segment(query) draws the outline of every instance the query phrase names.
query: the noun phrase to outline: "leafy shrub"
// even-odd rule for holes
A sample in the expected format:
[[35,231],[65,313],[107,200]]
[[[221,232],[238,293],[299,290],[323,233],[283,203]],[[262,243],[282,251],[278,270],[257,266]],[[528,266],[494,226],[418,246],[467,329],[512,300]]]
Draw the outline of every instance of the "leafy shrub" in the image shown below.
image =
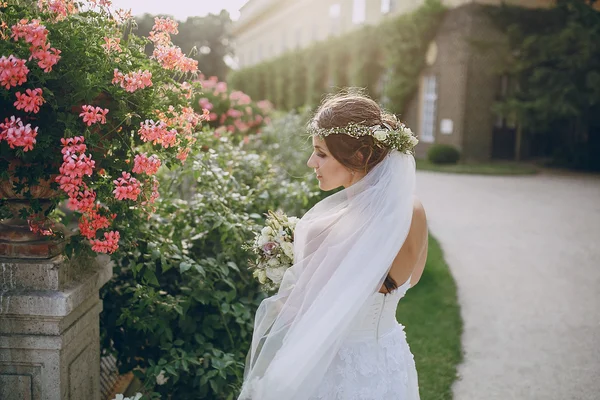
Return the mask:
[[427,154],[428,160],[435,164],[456,164],[460,158],[460,151],[453,146],[441,144],[433,144],[430,148]]
[[255,310],[264,296],[246,268],[250,256],[242,247],[263,223],[263,214],[269,209],[280,208],[290,215],[300,215],[317,201],[316,193],[302,180],[293,180],[277,166],[270,162],[269,154],[246,150],[243,143],[235,144],[228,135],[219,138],[208,135],[202,151],[190,156],[183,169],[160,176],[161,185],[167,188],[164,195],[156,204],[157,209],[148,219],[135,221],[138,246],[117,260],[114,279],[103,289],[104,310],[101,316],[103,348],[116,353],[122,373],[133,369],[143,382],[147,391],[154,391],[153,397],[164,396],[179,399],[233,399],[241,384],[244,362],[251,338]]

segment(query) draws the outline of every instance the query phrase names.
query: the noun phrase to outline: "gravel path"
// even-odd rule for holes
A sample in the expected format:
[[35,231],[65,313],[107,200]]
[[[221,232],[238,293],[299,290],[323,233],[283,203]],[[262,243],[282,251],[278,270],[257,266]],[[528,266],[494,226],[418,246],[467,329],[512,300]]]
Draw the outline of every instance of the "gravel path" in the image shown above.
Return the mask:
[[456,282],[464,325],[463,344],[465,355],[454,389],[454,400],[600,400],[600,177],[571,174],[547,174],[519,177],[492,177],[446,174],[418,171],[417,192],[425,207],[432,233],[439,239]]

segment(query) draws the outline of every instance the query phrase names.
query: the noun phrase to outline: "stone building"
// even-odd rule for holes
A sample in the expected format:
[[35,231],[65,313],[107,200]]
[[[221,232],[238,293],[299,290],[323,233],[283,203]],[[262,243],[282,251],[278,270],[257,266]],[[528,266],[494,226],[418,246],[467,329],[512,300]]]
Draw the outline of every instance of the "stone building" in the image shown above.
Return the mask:
[[[419,135],[420,143],[417,147],[417,156],[423,157],[432,143],[450,144],[459,148],[465,160],[515,159],[516,127],[514,122],[497,116],[492,110],[493,103],[506,92],[509,82],[495,71],[497,59],[492,52],[483,53],[474,50],[473,42],[479,40],[501,43],[506,37],[494,27],[481,5],[499,5],[503,0],[442,0],[448,10],[427,53],[427,66],[422,70],[418,90],[401,117]],[[421,5],[425,0],[249,0],[240,10],[241,14],[233,29],[234,41],[240,69],[280,56],[288,50],[304,47],[333,35],[341,35],[365,24],[376,24],[387,18],[412,11]],[[506,3],[530,7],[546,7],[553,5],[553,0],[507,0]]]

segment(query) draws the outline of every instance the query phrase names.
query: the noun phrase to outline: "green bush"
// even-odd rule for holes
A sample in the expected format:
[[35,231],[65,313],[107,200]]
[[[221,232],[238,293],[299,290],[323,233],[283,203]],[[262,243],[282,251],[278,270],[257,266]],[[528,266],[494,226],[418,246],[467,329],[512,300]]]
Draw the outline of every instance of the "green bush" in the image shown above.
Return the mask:
[[430,148],[427,154],[427,157],[429,161],[435,164],[455,164],[459,161],[460,157],[460,151],[453,146],[440,144],[433,144]]
[[[241,385],[245,358],[249,347],[256,308],[265,296],[246,268],[250,254],[241,247],[253,238],[253,233],[263,225],[263,215],[267,210],[280,208],[290,215],[301,215],[318,200],[317,193],[301,180],[290,179],[286,171],[271,163],[268,154],[245,149],[243,142],[237,145],[226,135],[219,139],[206,132],[202,150],[190,156],[183,168],[175,173],[165,173],[159,178],[164,195],[156,204],[156,211],[144,219],[133,221],[137,235],[135,247],[115,261],[115,277],[103,290],[104,309],[101,315],[102,343],[105,350],[116,354],[121,372],[134,371],[152,397],[225,400],[234,398]],[[168,378],[166,383],[157,385],[158,375]]]

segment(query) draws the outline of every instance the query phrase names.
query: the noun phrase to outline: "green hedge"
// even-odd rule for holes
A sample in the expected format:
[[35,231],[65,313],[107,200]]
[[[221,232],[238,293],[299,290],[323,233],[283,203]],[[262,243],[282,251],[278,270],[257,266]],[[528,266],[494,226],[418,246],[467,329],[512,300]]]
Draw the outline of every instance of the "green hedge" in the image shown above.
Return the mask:
[[427,154],[427,157],[430,162],[434,164],[455,164],[459,161],[460,157],[460,151],[453,146],[442,144],[433,144],[430,148]]
[[[425,4],[413,12],[387,20],[376,26],[366,26],[339,37],[335,37],[314,44],[307,48],[287,53],[277,58],[247,68],[232,72],[228,78],[228,83],[232,87],[243,91],[255,99],[269,99],[278,109],[285,110],[297,109],[305,105],[316,106],[324,94],[348,86],[364,87],[373,98],[378,99],[384,96],[389,99],[388,109],[395,113],[401,113],[410,97],[418,86],[418,76],[424,65],[425,54],[429,43],[434,37],[445,9],[438,0],[426,0]],[[386,71],[390,79],[382,90],[378,82]]]

